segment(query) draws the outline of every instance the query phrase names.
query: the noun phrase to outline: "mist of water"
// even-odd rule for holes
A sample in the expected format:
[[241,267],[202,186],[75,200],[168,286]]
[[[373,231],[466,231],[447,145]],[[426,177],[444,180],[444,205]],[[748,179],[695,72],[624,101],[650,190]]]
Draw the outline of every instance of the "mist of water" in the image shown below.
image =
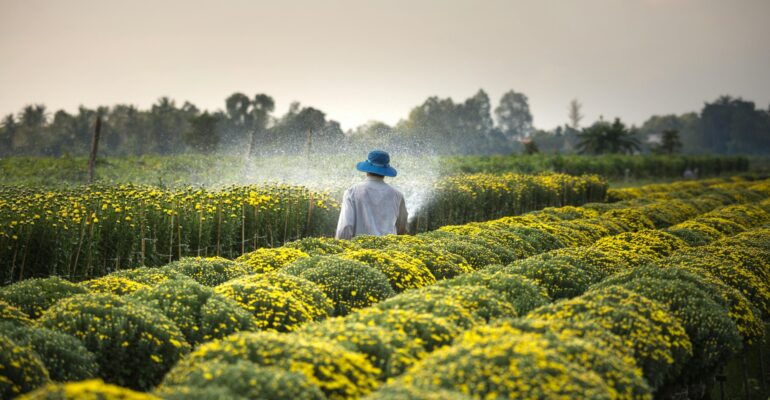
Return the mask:
[[281,151],[270,154],[249,157],[245,151],[236,151],[223,157],[208,169],[212,175],[206,177],[207,186],[219,186],[234,184],[282,183],[305,186],[313,190],[329,192],[336,200],[340,201],[344,190],[364,179],[365,174],[355,169],[356,163],[365,160],[369,150],[380,149],[388,151],[391,157],[391,165],[398,170],[398,176],[385,181],[404,194],[407,208],[411,220],[419,211],[430,197],[435,183],[440,176],[439,157],[426,151],[417,151],[407,144],[398,148],[370,146],[347,146],[332,154],[324,152],[306,152],[300,155],[288,155]]

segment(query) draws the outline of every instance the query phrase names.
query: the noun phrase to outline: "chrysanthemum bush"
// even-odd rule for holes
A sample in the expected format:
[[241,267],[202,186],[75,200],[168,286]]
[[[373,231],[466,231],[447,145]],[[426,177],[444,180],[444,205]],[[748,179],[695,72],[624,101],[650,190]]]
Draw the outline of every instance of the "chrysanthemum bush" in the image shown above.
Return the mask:
[[334,309],[334,315],[339,316],[346,315],[352,311],[366,307],[396,295],[385,274],[359,261],[344,259],[334,256],[316,256],[296,261],[280,271],[284,273],[294,275],[315,283],[332,302]]
[[453,297],[447,295],[447,291],[442,291],[437,293],[424,291],[410,291],[381,302],[374,306],[381,310],[408,310],[420,313],[428,313],[438,317],[444,318],[450,322],[462,328],[466,329],[484,322],[482,318],[466,307],[467,301]]
[[327,398],[320,389],[309,381],[304,374],[297,372],[291,372],[286,369],[272,366],[263,366],[244,360],[229,362],[212,360],[197,363],[172,383],[162,385],[153,393],[164,399],[210,398],[221,399],[253,399],[276,400],[288,399],[309,400],[323,400]]
[[410,243],[406,244],[399,244],[386,247],[385,250],[403,253],[422,261],[438,281],[450,278],[473,271],[472,268],[465,258],[458,254],[453,253],[445,249],[428,245],[424,243]]
[[482,268],[487,265],[492,264],[497,264],[501,263],[501,258],[491,250],[481,245],[468,241],[458,240],[457,238],[449,236],[438,237],[425,235],[421,235],[428,245],[435,248],[440,248],[459,255],[463,257],[474,270]]
[[406,384],[401,380],[395,380],[379,388],[374,392],[364,397],[363,400],[472,400],[473,397],[459,392],[455,390],[441,389],[433,387],[425,388],[421,388]]
[[38,318],[44,311],[61,299],[69,297],[78,294],[88,293],[88,289],[58,277],[50,277],[46,278],[35,278],[22,281],[6,286],[0,288],[0,300],[4,300],[22,310],[29,318],[34,319]]
[[594,246],[599,249],[610,252],[621,257],[630,265],[638,265],[644,263],[644,258],[658,260],[671,254],[675,251],[689,247],[684,241],[670,234],[656,230],[644,230],[636,232],[629,232],[604,238],[596,242]]
[[370,307],[351,314],[347,316],[346,321],[359,322],[371,326],[378,326],[396,332],[403,333],[416,343],[421,345],[428,353],[449,344],[460,334],[461,330],[459,326],[448,319],[437,316],[433,314],[401,309],[390,309],[384,310],[374,307]]
[[120,270],[113,272],[100,279],[104,279],[111,277],[124,278],[148,286],[154,286],[165,282],[171,280],[187,279],[188,278],[184,275],[171,268],[165,266],[163,267],[142,267]]
[[568,322],[561,325],[557,323],[528,319],[502,319],[490,325],[477,328],[462,337],[477,336],[492,339],[503,339],[526,334],[535,334],[547,339],[548,347],[555,350],[568,360],[598,374],[607,385],[611,398],[622,399],[652,399],[651,391],[635,361],[630,352],[623,348],[619,338],[590,323],[581,323],[573,324]]
[[512,263],[507,266],[494,269],[503,273],[520,275],[529,278],[545,289],[549,297],[555,300],[563,298],[570,298],[581,294],[587,290],[590,285],[600,281],[604,276],[599,269],[590,268],[581,268],[582,264],[573,264],[569,258],[555,257],[549,252]]
[[518,335],[485,335],[475,330],[466,333],[458,343],[435,352],[417,364],[402,377],[405,384],[427,389],[435,387],[455,390],[476,398],[512,398],[529,399],[552,398],[577,398],[610,399],[611,395],[609,388],[599,375],[574,362],[549,345],[549,340],[541,335],[529,333]]
[[551,300],[548,296],[547,291],[533,280],[521,275],[504,272],[497,269],[503,267],[495,264],[482,270],[462,275],[450,280],[443,281],[438,283],[439,286],[467,286],[472,285],[479,286],[483,286],[500,294],[504,300],[514,307],[518,315],[523,315],[536,308],[549,303]]
[[148,393],[138,392],[122,387],[106,383],[99,379],[93,379],[78,382],[56,383],[51,383],[26,394],[18,399],[21,400],[73,400],[88,399],[111,400],[160,400],[160,398]]
[[645,378],[654,391],[664,383],[679,376],[681,370],[692,355],[692,345],[681,323],[665,310],[664,306],[645,297],[618,286],[611,286],[604,288],[590,291],[578,297],[536,309],[526,317],[530,318],[552,320],[564,320],[576,322],[591,321],[621,337],[625,344],[633,349],[637,365],[643,369]]
[[684,366],[681,376],[674,377],[673,381],[691,382],[708,377],[714,373],[742,348],[741,337],[734,323],[728,316],[728,309],[715,301],[709,294],[702,290],[695,284],[684,279],[677,279],[675,275],[654,271],[652,266],[638,268],[639,272],[618,276],[601,283],[598,287],[608,287],[618,285],[659,303],[682,324],[692,344],[692,356]]
[[87,349],[96,355],[99,366],[99,376],[108,382],[140,390],[145,390],[157,384],[163,376],[189,349],[189,345],[176,325],[159,311],[130,300],[125,300],[111,294],[85,294],[71,297],[60,301],[44,313],[39,319],[41,326],[75,336],[81,340]]
[[11,322],[15,324],[28,325],[32,324],[32,320],[29,319],[28,316],[16,307],[6,302],[7,301],[0,300],[0,322],[4,322],[6,321]]
[[471,223],[464,225],[445,226],[438,230],[442,232],[447,232],[464,237],[472,238],[475,243],[483,244],[492,249],[501,249],[495,253],[501,256],[501,262],[511,262],[523,258],[529,257],[535,253],[535,248],[518,235],[503,228],[492,224],[480,223]]
[[349,241],[351,247],[344,250],[371,249],[382,249],[391,246],[410,244],[408,245],[425,243],[420,236],[402,235],[396,235],[391,234],[380,236],[368,235],[362,235],[356,236]]
[[210,361],[218,361],[231,364],[241,361],[248,361],[261,366],[274,366],[304,375],[310,383],[320,388],[329,399],[343,399],[359,397],[368,393],[378,386],[377,377],[381,373],[363,355],[347,350],[336,342],[295,334],[284,334],[272,332],[247,333],[241,332],[202,345],[174,367],[164,378],[163,386],[172,386],[186,381],[190,373],[198,369],[199,364]]
[[49,380],[48,372],[43,364],[35,353],[29,347],[18,344],[7,337],[0,333],[0,397],[5,398],[12,398],[29,391],[45,383]]
[[[524,250],[520,248],[509,248],[500,240],[496,237],[483,234],[487,231],[478,227],[455,226],[443,227],[447,229],[457,228],[461,233],[452,232],[448,230],[437,230],[423,234],[421,237],[434,239],[454,241],[462,241],[474,244],[482,247],[492,252],[498,258],[500,263],[508,263],[520,258],[517,253],[521,254]],[[529,249],[532,249],[526,242],[522,241],[519,243]]]
[[208,286],[216,286],[227,281],[250,273],[248,267],[242,263],[230,260],[220,257],[185,257],[166,265],[167,268],[178,272],[193,279],[199,283]]
[[354,242],[349,240],[342,240],[326,237],[308,237],[284,244],[284,247],[294,248],[302,251],[311,256],[332,255],[341,253],[347,250],[351,250],[358,249],[358,245]]
[[471,312],[474,316],[478,317],[487,322],[500,318],[517,316],[519,311],[509,302],[503,294],[497,291],[493,290],[481,285],[458,285],[456,286],[433,286],[414,291],[410,295],[420,296],[420,295],[438,298],[446,298],[458,301],[462,306]]
[[70,335],[33,325],[19,325],[6,321],[0,323],[0,333],[20,346],[27,347],[31,349],[45,367],[52,381],[72,381],[81,380],[93,377],[97,374],[98,368],[95,355],[88,351],[78,339]]
[[658,263],[663,266],[674,266],[682,268],[697,274],[712,276],[722,281],[726,284],[736,289],[750,300],[752,304],[760,310],[764,319],[770,316],[770,284],[759,277],[736,261],[727,257],[723,257],[713,251],[716,247],[704,246],[680,251]]
[[388,279],[394,291],[401,292],[407,289],[418,288],[435,283],[436,279],[424,263],[420,260],[403,253],[393,251],[389,251],[366,249],[345,252],[339,255],[340,258],[359,261],[383,273]]
[[414,340],[402,332],[375,325],[366,324],[338,317],[314,324],[309,324],[302,328],[301,333],[314,337],[319,337],[336,342],[349,350],[365,355],[372,365],[381,371],[379,379],[384,381],[388,378],[399,375],[425,355],[425,351],[420,342]]
[[237,331],[258,329],[258,324],[254,316],[242,307],[234,300],[225,297],[215,292],[212,288],[201,285],[191,279],[183,280],[167,281],[154,287],[139,290],[130,295],[131,299],[158,310],[174,322],[184,335],[188,343],[194,345],[214,339],[221,338]]
[[247,267],[250,273],[265,273],[275,271],[301,258],[308,257],[308,254],[298,249],[290,247],[281,247],[277,248],[261,248],[249,253],[243,254],[234,261],[244,263]]
[[307,322],[328,317],[333,309],[333,305],[320,288],[311,282],[302,278],[280,273],[250,275],[228,281],[216,287],[215,291],[227,298],[234,300],[251,313],[255,318],[258,328],[262,330],[273,330],[283,332],[293,331],[300,325]]
[[150,286],[123,277],[115,276],[102,276],[104,277],[97,278],[82,282],[79,284],[93,293],[112,294],[120,296],[130,294],[140,289],[149,287]]

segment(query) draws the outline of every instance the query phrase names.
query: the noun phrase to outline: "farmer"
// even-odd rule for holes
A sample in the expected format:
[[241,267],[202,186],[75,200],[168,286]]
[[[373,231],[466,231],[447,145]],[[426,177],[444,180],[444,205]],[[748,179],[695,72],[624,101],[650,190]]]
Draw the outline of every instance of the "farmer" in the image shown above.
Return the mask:
[[370,235],[381,236],[389,234],[406,234],[407,212],[403,194],[383,181],[385,176],[392,177],[397,176],[397,171],[389,165],[390,159],[388,152],[375,150],[369,153],[366,161],[360,162],[356,165],[357,170],[366,173],[366,180],[351,187],[344,192],[335,238],[340,239],[349,239],[358,235]]

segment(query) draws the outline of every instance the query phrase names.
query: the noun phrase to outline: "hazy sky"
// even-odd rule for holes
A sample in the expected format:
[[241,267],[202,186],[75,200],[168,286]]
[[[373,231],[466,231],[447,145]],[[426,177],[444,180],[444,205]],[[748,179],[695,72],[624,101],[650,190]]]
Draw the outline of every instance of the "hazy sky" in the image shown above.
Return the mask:
[[528,95],[536,127],[551,128],[566,121],[568,102],[575,97],[584,104],[585,122],[594,121],[600,114],[638,124],[653,114],[695,111],[722,94],[741,96],[766,109],[770,101],[770,0],[549,0],[515,1],[385,0],[231,1],[111,0],[0,0],[0,113],[18,112],[25,104],[42,102],[52,111],[61,108],[74,112],[80,103],[88,107],[129,103],[145,108],[164,95],[208,109],[223,109],[225,98],[235,91],[270,94],[277,100],[277,114],[283,114],[292,100],[321,109],[348,129],[374,118],[392,125],[432,94],[461,101],[483,87],[496,105],[502,93],[512,88]]

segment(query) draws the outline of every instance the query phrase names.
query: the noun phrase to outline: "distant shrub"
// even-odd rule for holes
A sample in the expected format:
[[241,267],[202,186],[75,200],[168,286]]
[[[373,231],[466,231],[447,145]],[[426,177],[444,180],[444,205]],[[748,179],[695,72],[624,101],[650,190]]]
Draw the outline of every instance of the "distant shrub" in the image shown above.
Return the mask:
[[87,349],[96,355],[99,366],[99,375],[106,381],[139,390],[146,390],[158,383],[165,373],[183,355],[189,351],[189,347],[183,335],[172,321],[156,310],[131,301],[127,301],[111,294],[82,294],[62,300],[46,311],[39,320],[42,326],[72,335],[81,340]]
[[34,319],[38,318],[45,310],[54,304],[59,300],[77,294],[87,293],[88,290],[78,285],[57,277],[37,278],[23,280],[7,286],[0,287],[0,298],[15,306],[25,313],[29,318]]

